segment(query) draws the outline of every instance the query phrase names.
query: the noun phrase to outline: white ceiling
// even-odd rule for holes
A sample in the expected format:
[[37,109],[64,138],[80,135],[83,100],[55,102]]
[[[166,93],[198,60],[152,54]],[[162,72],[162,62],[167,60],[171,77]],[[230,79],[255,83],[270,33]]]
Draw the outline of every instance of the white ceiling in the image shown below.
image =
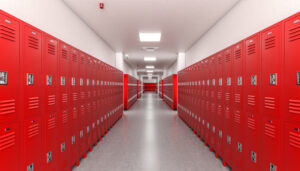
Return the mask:
[[[143,56],[157,56],[157,61],[152,63],[158,69],[165,69],[176,61],[177,53],[186,51],[191,46],[230,9],[240,0],[128,0],[102,0],[104,3],[104,10],[99,9],[99,0],[64,0],[65,3],[90,27],[111,46],[114,51],[129,54],[129,58],[125,60],[138,69],[144,68],[146,64],[143,60]],[[160,43],[140,43],[138,35],[139,32],[162,32],[162,38]],[[150,53],[141,49],[145,46],[158,46],[159,50]]]

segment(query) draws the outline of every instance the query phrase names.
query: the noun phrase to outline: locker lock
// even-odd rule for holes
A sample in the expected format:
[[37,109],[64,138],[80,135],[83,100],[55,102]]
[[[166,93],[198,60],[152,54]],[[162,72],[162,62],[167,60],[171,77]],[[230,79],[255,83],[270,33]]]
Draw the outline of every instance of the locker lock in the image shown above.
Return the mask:
[[223,131],[219,130],[219,138],[222,138],[222,132]]
[[27,166],[27,171],[34,171],[34,163],[31,163],[31,164]]
[[272,163],[270,163],[270,171],[277,171],[277,166]]
[[255,164],[256,162],[256,158],[257,156],[255,152],[253,151],[251,151],[251,159]]
[[297,85],[300,85],[300,71],[297,71]]
[[47,163],[51,162],[52,160],[52,151],[50,151],[46,154],[47,156]]
[[214,125],[212,129],[213,133],[215,133],[215,127]]
[[83,130],[81,130],[80,133],[80,138],[84,137],[83,136]]
[[75,144],[75,136],[72,136],[72,145]]
[[227,136],[227,143],[230,144],[231,144],[231,136]]
[[0,85],[7,85],[7,76],[8,72],[6,71],[0,71]]
[[65,150],[65,143],[64,141],[61,145],[61,152],[64,152]]
[[239,141],[237,144],[238,147],[237,148],[239,152],[242,152],[242,145]]

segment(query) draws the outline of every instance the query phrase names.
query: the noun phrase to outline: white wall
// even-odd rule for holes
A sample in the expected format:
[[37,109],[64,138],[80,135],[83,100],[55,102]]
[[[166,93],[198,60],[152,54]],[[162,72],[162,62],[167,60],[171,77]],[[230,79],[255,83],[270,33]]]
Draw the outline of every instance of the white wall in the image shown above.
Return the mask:
[[139,79],[139,78],[135,69],[131,66],[124,60],[124,56],[122,52],[117,52],[116,55],[116,67],[121,70],[122,70],[124,74],[128,74],[138,79]]
[[284,19],[293,14],[300,11],[300,0],[242,0],[229,12],[197,42],[186,52],[186,66],[190,66],[190,65],[219,51],[261,30],[283,19]]
[[79,49],[115,67],[115,52],[100,38],[79,18],[66,6],[62,0],[0,0],[0,9],[1,9],[42,30],[54,36]]
[[173,74],[177,74],[178,72],[179,71],[185,68],[186,66],[186,59],[185,54],[184,52],[180,52],[179,54],[178,52],[177,60],[172,64],[164,71],[163,78],[167,77],[168,76]]

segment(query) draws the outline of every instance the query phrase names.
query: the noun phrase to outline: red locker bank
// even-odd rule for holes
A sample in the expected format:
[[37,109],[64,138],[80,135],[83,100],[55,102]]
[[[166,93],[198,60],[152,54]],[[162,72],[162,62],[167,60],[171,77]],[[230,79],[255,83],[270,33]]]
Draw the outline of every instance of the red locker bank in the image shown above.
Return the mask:
[[130,75],[126,74],[124,74],[124,108],[125,110],[129,110],[132,106],[137,100],[137,79]]
[[[0,65],[0,89],[1,93],[0,102],[0,170],[10,170],[14,171],[23,170],[31,171],[36,170],[70,170],[76,162],[77,166],[82,156],[86,156],[88,150],[95,145],[101,136],[100,132],[102,127],[111,128],[123,115],[123,73],[111,66],[101,69],[101,64],[108,65],[60,40],[28,24],[0,10],[0,57],[2,61]],[[101,86],[99,82],[105,82],[106,87]]]
[[163,79],[164,83],[164,101],[170,106],[172,110],[176,110],[177,108],[177,74],[174,74],[167,77],[168,78]]
[[163,80],[160,80],[159,83],[159,95],[162,99],[163,97]]

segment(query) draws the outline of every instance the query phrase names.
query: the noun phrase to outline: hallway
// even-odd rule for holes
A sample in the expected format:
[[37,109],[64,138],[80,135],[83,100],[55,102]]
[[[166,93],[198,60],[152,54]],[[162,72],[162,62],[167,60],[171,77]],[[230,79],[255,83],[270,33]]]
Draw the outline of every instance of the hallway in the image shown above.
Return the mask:
[[123,117],[103,140],[93,150],[87,157],[89,159],[81,160],[80,167],[72,169],[75,171],[96,171],[100,170],[109,171],[192,171],[216,171],[229,170],[228,168],[224,168],[220,159],[216,159],[214,155],[188,128],[177,116],[177,112],[173,111],[159,98],[157,94],[151,93],[145,93],[129,111],[125,111]]

